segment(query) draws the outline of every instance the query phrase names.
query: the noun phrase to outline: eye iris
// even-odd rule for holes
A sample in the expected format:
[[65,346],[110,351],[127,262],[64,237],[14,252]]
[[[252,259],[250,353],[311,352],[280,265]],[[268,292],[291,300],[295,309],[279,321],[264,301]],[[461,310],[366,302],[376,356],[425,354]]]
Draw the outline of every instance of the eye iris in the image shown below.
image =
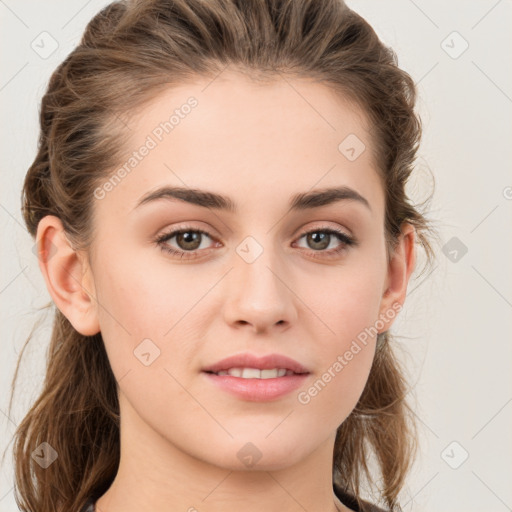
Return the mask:
[[[200,246],[203,233],[200,231],[189,230],[175,233],[173,238],[176,238],[177,245],[184,251],[196,251]],[[305,235],[308,243],[312,249],[320,251],[326,249],[329,245],[331,239],[332,233],[325,231],[314,231]]]
[[186,231],[176,235],[176,240],[181,249],[188,250],[196,250],[200,245],[201,233],[190,231]]
[[330,234],[326,233],[318,232],[314,232],[307,235],[307,239],[308,243],[312,242],[312,248],[319,249],[325,249],[329,244],[330,238]]

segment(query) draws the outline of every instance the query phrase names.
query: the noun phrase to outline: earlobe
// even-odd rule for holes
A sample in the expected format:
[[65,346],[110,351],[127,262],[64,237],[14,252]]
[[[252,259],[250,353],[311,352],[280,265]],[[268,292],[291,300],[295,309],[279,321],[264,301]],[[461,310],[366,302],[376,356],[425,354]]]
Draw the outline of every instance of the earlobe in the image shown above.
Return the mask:
[[[389,261],[387,278],[381,303],[380,316],[384,315],[391,310],[400,310],[405,300],[409,280],[411,275],[414,270],[416,261],[416,234],[414,226],[406,223],[402,227],[401,234],[395,249]],[[390,325],[389,322],[381,332],[389,329]]]
[[56,216],[48,215],[39,221],[36,238],[39,266],[45,280],[47,288],[56,306],[66,317],[77,331],[84,335],[90,336],[96,334],[100,331],[97,311],[97,304],[91,270],[84,255],[74,250],[67,237],[60,219]]

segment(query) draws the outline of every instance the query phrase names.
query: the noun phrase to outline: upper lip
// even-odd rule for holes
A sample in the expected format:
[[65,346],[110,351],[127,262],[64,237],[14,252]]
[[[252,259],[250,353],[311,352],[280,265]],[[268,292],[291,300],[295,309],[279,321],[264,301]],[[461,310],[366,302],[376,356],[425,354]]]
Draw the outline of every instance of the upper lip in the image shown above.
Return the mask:
[[274,353],[259,357],[249,353],[234,355],[226,358],[212,365],[203,368],[203,371],[216,373],[221,371],[225,371],[231,368],[251,368],[263,370],[266,369],[275,369],[275,368],[291,370],[295,373],[309,373],[309,370],[296,361],[286,356]]

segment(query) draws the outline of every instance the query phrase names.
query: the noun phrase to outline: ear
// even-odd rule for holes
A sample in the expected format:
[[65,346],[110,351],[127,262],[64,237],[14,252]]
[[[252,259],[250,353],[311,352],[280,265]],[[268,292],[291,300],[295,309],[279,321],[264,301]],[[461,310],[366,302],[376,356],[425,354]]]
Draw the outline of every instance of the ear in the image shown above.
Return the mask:
[[39,266],[45,280],[47,288],[56,306],[66,317],[77,331],[84,335],[89,336],[96,334],[100,331],[97,310],[97,304],[92,273],[86,257],[82,252],[75,251],[66,236],[61,220],[57,216],[49,215],[42,218],[39,222],[36,237]]
[[415,246],[416,236],[415,228],[410,224],[404,223],[395,249],[391,255],[388,265],[388,271],[383,292],[380,309],[380,318],[385,317],[387,321],[384,327],[378,331],[383,332],[388,330],[393,322],[395,314],[390,318],[389,312],[392,310],[399,311],[404,304],[408,285],[409,279],[415,267],[416,259],[416,250]]

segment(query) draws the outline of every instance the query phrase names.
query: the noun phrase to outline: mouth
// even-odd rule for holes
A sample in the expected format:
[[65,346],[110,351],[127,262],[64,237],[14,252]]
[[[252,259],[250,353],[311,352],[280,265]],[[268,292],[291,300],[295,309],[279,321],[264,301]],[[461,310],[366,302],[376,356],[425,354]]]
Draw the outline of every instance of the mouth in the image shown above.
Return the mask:
[[251,368],[235,368],[237,367],[226,370],[222,370],[217,372],[207,371],[205,373],[221,376],[229,375],[230,376],[245,379],[270,379],[279,378],[292,375],[302,375],[308,372],[297,373],[291,370],[284,368],[265,369]]
[[263,356],[259,356],[249,353],[242,353],[233,355],[203,369],[204,372],[233,376],[241,378],[271,378],[282,377],[286,375],[309,373],[308,369],[297,361],[281,354],[268,354]]
[[[213,385],[217,389],[244,401],[259,402],[267,402],[276,400],[280,398],[288,396],[294,391],[304,385],[310,373],[305,373],[297,374],[289,371],[281,376],[275,376],[277,370],[260,370],[251,368],[244,368],[242,374],[247,376],[233,376],[226,372],[201,372],[207,382]],[[261,377],[260,375],[265,371],[272,372]],[[239,368],[235,368],[231,370],[242,370]]]
[[272,354],[262,357],[258,357],[247,353],[229,357],[209,367],[203,369],[201,373],[206,377],[208,382],[213,383],[216,387],[240,399],[259,402],[275,400],[289,394],[304,384],[305,381],[310,374],[309,370],[293,359],[277,354]]

